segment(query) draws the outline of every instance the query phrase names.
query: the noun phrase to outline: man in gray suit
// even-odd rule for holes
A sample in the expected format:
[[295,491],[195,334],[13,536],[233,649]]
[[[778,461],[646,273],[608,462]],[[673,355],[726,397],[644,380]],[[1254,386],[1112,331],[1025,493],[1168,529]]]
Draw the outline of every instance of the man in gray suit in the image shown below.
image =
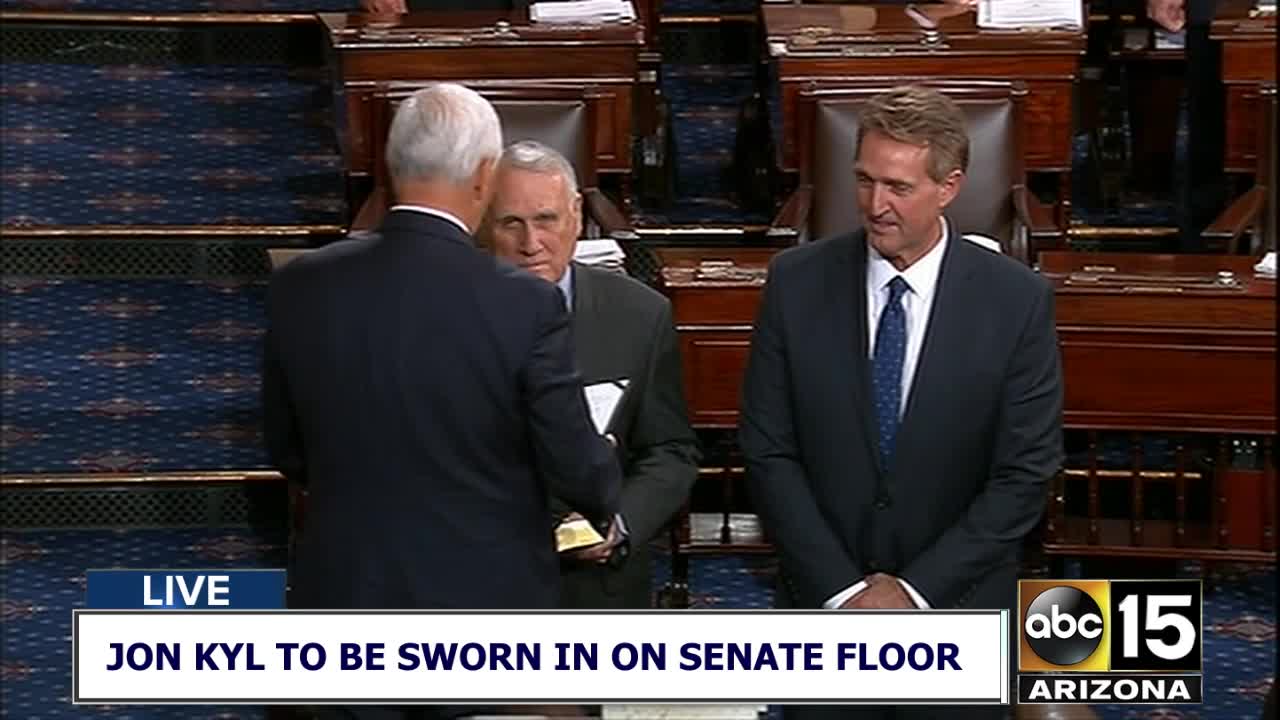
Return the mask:
[[[627,276],[571,262],[582,225],[581,202],[572,165],[555,150],[531,140],[508,146],[499,165],[495,194],[479,238],[497,255],[560,287],[570,311],[577,364],[585,385],[626,379],[628,387],[610,429],[618,442],[624,474],[621,514],[631,555],[623,564],[609,562],[622,538],[613,533],[602,543],[563,556],[561,606],[571,608],[645,608],[650,606],[650,557],[647,545],[683,505],[696,478],[699,455],[696,439],[689,425],[681,378],[681,366],[669,301],[651,289]],[[568,513],[568,508],[553,499],[553,512]]]
[[[1050,284],[1022,264],[965,240],[943,215],[963,183],[969,145],[964,117],[952,101],[932,90],[916,87],[893,90],[869,101],[860,119],[855,166],[856,198],[867,222],[856,232],[788,249],[773,259],[755,328],[744,386],[740,434],[753,500],[780,554],[779,606],[805,608],[1013,608],[1021,541],[1042,516],[1048,480],[1061,464],[1062,381]],[[787,718],[996,718],[1002,709],[787,707]]]

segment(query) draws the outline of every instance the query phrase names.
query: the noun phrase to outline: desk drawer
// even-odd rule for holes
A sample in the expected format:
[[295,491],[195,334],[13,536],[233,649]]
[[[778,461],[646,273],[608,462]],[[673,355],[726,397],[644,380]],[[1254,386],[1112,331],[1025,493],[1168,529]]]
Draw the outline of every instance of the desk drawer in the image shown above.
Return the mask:
[[761,295],[761,288],[757,286],[725,287],[689,287],[676,289],[672,296],[674,322],[678,325],[722,325],[753,326]]

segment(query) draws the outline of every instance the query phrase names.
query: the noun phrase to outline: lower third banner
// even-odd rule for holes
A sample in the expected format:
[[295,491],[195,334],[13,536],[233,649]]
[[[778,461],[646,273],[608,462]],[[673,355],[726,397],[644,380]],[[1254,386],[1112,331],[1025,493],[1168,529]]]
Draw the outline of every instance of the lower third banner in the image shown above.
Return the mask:
[[77,610],[74,614],[74,702],[81,704],[188,703],[316,704],[413,703],[485,704],[732,702],[786,703],[1005,704],[1009,702],[1008,611],[505,611],[501,612],[165,611]]

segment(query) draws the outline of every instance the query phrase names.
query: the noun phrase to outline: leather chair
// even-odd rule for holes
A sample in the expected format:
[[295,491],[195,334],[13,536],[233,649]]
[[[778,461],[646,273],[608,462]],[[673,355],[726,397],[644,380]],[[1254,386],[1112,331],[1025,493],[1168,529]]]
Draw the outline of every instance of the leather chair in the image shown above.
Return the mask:
[[[970,160],[962,191],[946,212],[962,232],[984,235],[997,241],[1003,251],[1029,264],[1034,260],[1034,244],[1060,242],[1061,231],[1054,223],[1051,210],[1041,204],[1026,190],[1021,148],[1022,111],[1026,88],[1021,82],[973,81],[939,81],[921,83],[953,97],[967,118],[970,141]],[[800,93],[797,113],[800,154],[800,186],[783,206],[771,226],[770,235],[778,239],[791,238],[797,243],[841,234],[858,228],[863,220],[855,199],[854,161],[859,111],[871,97],[895,86],[899,81],[880,79],[828,88],[811,89]]]
[[[563,154],[574,167],[583,201],[584,217],[583,236],[587,238],[609,238],[620,241],[633,240],[637,237],[628,220],[612,201],[599,190],[597,184],[595,118],[599,105],[606,97],[589,89],[550,85],[501,87],[481,86],[473,88],[492,102],[502,124],[504,144],[525,140],[538,140]],[[423,85],[419,83],[384,83],[374,92],[371,125],[375,129],[373,137],[375,187],[352,223],[352,231],[375,229],[393,203],[390,181],[385,164],[386,139],[395,110],[400,103]]]
[[1259,104],[1262,111],[1257,148],[1258,161],[1254,186],[1230,205],[1204,232],[1205,244],[1228,253],[1236,251],[1244,234],[1250,232],[1250,242],[1245,251],[1252,255],[1260,255],[1267,250],[1274,251],[1277,247],[1277,186],[1280,182],[1277,172],[1277,107],[1276,86],[1272,84],[1261,87],[1259,95]]

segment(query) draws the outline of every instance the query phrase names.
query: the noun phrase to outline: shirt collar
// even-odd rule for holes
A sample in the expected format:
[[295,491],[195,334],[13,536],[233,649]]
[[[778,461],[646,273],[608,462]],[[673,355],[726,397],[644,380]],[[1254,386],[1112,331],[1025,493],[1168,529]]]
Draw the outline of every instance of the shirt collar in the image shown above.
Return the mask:
[[949,225],[944,217],[941,221],[942,227],[942,236],[939,242],[927,253],[901,273],[868,242],[868,280],[872,289],[876,292],[881,291],[895,277],[900,275],[907,283],[911,291],[926,302],[930,300],[936,287],[946,246],[949,240]]
[[390,207],[390,211],[407,211],[416,212],[436,217],[447,221],[455,225],[468,235],[472,234],[470,230],[463,221],[456,216],[446,211],[425,206],[408,204],[401,204]]

